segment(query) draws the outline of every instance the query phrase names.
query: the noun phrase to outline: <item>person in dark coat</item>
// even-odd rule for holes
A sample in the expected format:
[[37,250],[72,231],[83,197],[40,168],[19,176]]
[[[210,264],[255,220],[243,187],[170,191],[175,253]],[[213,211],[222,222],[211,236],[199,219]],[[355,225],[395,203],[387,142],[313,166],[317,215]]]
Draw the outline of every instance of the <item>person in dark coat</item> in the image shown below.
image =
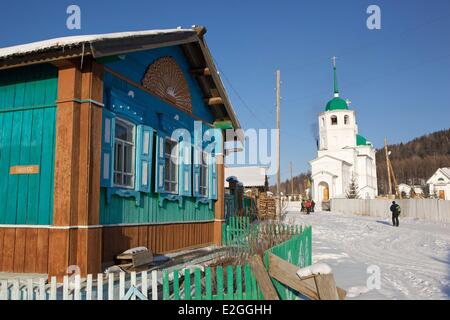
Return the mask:
[[399,221],[398,216],[399,218],[398,206],[395,201],[393,201],[391,207],[390,205],[390,210],[392,213],[392,220],[393,226],[399,227]]

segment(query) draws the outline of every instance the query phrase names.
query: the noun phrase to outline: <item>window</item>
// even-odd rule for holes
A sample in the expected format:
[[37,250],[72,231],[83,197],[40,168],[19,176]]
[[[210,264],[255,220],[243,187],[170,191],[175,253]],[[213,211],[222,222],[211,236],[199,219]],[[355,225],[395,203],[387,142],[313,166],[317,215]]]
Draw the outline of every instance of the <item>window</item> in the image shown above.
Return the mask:
[[331,125],[337,125],[338,123],[338,121],[337,116],[331,116]]
[[171,193],[178,194],[178,152],[171,152],[178,144],[174,141],[169,139],[165,139],[165,155],[164,153],[165,161],[164,188],[167,193]]
[[350,116],[346,115],[344,117],[344,123],[345,125],[349,124],[349,117]]
[[134,188],[135,160],[135,126],[132,124],[120,118],[115,118],[115,125],[114,148],[114,185],[119,187],[130,188]]
[[323,128],[325,125],[325,120],[322,116],[321,120],[321,124]]
[[199,192],[202,197],[207,197],[208,195],[208,181],[209,177],[208,166],[208,155],[206,152],[202,152],[202,157],[200,167],[200,181]]

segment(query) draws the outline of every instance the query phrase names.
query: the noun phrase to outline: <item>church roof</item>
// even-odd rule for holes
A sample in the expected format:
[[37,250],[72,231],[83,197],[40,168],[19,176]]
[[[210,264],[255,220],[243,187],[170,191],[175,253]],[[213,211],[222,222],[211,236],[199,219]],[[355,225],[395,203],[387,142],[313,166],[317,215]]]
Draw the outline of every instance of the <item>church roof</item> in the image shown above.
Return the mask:
[[348,110],[348,106],[346,101],[339,97],[335,97],[328,102],[326,106],[326,111],[337,110]]
[[337,81],[336,61],[336,57],[333,57],[333,63],[334,83],[334,98],[329,101],[328,102],[326,106],[326,111],[337,110],[348,110],[348,106],[347,102],[343,99],[339,97],[339,91]]
[[358,134],[356,136],[356,142],[357,146],[373,145],[363,136]]
[[324,155],[322,156],[321,156],[315,159],[310,161],[310,163],[315,162],[319,160],[328,157],[326,158],[330,158],[337,161],[344,163],[348,165],[352,165],[351,163],[342,159],[340,159],[336,157],[329,155]]

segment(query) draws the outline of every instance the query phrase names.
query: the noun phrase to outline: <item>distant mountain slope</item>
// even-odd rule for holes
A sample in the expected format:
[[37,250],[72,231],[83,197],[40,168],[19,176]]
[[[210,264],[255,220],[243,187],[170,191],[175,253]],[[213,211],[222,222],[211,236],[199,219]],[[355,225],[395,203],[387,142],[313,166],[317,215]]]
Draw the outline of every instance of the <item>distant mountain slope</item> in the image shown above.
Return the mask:
[[[423,185],[439,167],[450,167],[450,129],[439,131],[413,139],[409,142],[391,145],[387,146],[392,152],[390,157],[398,183],[403,183],[417,185]],[[387,181],[386,164],[384,148],[376,151],[377,173],[379,194],[385,194],[387,190],[388,181]]]

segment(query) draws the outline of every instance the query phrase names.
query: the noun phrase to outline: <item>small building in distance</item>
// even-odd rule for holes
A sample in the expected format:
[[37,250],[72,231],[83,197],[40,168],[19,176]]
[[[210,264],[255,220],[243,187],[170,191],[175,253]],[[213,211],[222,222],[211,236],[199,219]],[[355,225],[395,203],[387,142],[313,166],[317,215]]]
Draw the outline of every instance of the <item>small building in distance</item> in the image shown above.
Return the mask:
[[430,195],[438,198],[444,200],[450,200],[450,167],[445,167],[443,168],[439,168],[430,178],[427,182],[429,186],[429,191]]
[[260,166],[246,166],[242,167],[225,167],[225,182],[227,188],[227,184],[226,180],[231,177],[235,177],[243,186],[245,190],[249,190],[256,189],[260,192],[266,191],[266,187],[268,187],[266,181],[267,177],[266,172],[267,172],[267,168]]
[[411,197],[411,190],[413,190],[414,194],[419,197],[422,197],[424,193],[422,187],[417,185],[410,186],[410,185],[403,183],[402,183],[398,185],[399,191],[404,197],[409,198]]

